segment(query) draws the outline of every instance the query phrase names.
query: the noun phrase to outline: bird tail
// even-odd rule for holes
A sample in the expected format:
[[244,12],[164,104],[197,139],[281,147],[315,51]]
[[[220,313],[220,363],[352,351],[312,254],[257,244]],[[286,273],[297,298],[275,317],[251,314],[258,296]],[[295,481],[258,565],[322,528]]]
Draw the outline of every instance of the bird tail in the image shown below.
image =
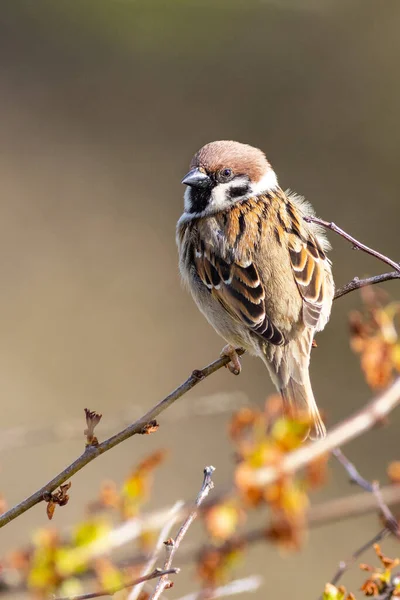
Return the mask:
[[265,353],[266,363],[275,384],[282,396],[286,410],[289,414],[301,416],[308,415],[312,424],[307,437],[311,439],[318,439],[326,437],[326,429],[318,409],[314,396],[309,375],[309,365],[313,333],[312,329],[307,328],[300,337],[291,341],[285,346],[275,346],[269,345]]
[[298,382],[292,377],[290,377],[285,387],[281,387],[280,390],[286,408],[290,414],[308,414],[312,423],[307,437],[313,440],[326,437],[326,428],[319,412],[313,393],[309,377],[307,372],[307,377],[304,377],[303,382]]

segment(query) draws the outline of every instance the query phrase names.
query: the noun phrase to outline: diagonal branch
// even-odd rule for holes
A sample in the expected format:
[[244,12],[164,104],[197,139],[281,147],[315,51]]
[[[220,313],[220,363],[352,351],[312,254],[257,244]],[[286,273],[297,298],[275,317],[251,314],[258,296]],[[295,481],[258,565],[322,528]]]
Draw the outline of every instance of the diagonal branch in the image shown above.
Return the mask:
[[[83,454],[36,492],[0,516],[0,528],[4,526],[42,501],[47,495],[55,490],[62,484],[96,458],[134,435],[147,433],[148,424],[154,423],[155,418],[180,398],[206,378],[214,373],[230,362],[230,357],[223,357],[213,362],[201,370],[194,370],[187,380],[152,408],[142,417],[115,435],[96,446],[87,446]],[[238,354],[243,354],[244,350],[238,349]]]
[[[156,563],[163,546],[164,541],[168,538],[171,530],[177,520],[180,512],[185,504],[181,501],[177,501],[171,510],[171,517],[165,524],[160,532],[155,548],[145,566],[142,573],[143,575],[151,570],[155,568]],[[132,588],[127,600],[137,600],[144,585],[145,580]],[[164,572],[164,576],[169,574]]]
[[395,271],[367,278],[363,279],[356,277],[342,287],[336,290],[334,298],[335,300],[355,290],[371,285],[379,284],[394,279],[400,279],[400,264],[394,261],[385,255],[369,247],[357,240],[335,224],[313,216],[307,216],[303,219],[309,223],[314,223],[326,228],[336,233],[351,243],[354,249],[361,250],[366,253],[391,266]]
[[[212,476],[215,469],[212,465],[204,468],[204,477],[201,489],[196,499],[194,509],[189,513],[181,527],[175,539],[176,540],[170,539],[165,542],[166,550],[167,555],[164,564],[163,570],[167,570],[171,568],[174,557],[182,541],[193,522],[196,518],[198,513],[198,509],[206,498],[215,485],[212,480]],[[150,600],[158,600],[165,589],[172,586],[167,574],[162,576],[161,576],[153,593],[150,597]]]
[[340,448],[337,448],[332,451],[333,455],[344,468],[347,472],[351,482],[357,485],[366,491],[370,492],[374,492],[373,484],[372,484],[361,475],[355,466],[343,453]]
[[336,233],[351,243],[355,249],[359,249],[385,263],[392,267],[396,272],[400,273],[400,264],[394,261],[388,257],[381,253],[367,246],[361,242],[357,240],[335,224],[313,216],[307,216],[303,218],[307,222],[311,222],[319,225]]
[[351,292],[368,286],[373,285],[379,284],[387,281],[396,279],[400,279],[400,273],[396,271],[391,272],[363,279],[356,277],[348,283],[341,287],[336,290],[334,298],[336,300]]
[[[384,499],[380,488],[376,482],[371,483],[363,477],[361,475],[355,466],[343,453],[338,447],[332,453],[335,457],[345,469],[349,476],[350,482],[356,484],[364,490],[373,494],[380,510],[385,519],[386,526],[372,538],[356,549],[348,559],[340,561],[338,569],[329,582],[333,585],[337,585],[343,575],[355,562],[360,556],[374,545],[392,533],[398,537],[399,535],[399,527],[396,519]],[[321,595],[318,600],[323,600]]]

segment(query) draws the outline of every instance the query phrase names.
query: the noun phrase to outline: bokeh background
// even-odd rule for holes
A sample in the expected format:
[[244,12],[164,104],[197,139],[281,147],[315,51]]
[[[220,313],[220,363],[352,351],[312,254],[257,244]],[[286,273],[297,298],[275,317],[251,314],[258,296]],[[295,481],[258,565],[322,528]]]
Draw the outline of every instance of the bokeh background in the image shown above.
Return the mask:
[[[262,1],[162,0],[2,0],[0,22],[0,396],[2,400],[0,443],[0,488],[10,506],[37,489],[74,458],[82,450],[83,407],[99,410],[109,428],[143,412],[190,374],[218,356],[222,343],[180,287],[174,232],[182,205],[181,179],[195,150],[212,139],[236,139],[264,148],[283,185],[307,196],[321,217],[335,221],[358,238],[399,259],[399,124],[400,84],[398,64],[400,4],[397,0],[266,0]],[[121,480],[141,457],[157,447],[170,447],[169,461],[158,473],[152,506],[162,506],[197,493],[204,464],[216,465],[216,487],[229,485],[233,468],[232,448],[225,434],[229,418],[228,401],[262,403],[273,388],[261,363],[246,356],[242,375],[236,379],[223,370],[205,382],[160,419],[161,429],[156,435],[127,441],[74,476],[70,505],[56,512],[54,524],[63,528],[77,521],[105,478]],[[341,560],[378,529],[377,518],[371,516],[313,531],[302,553],[283,558],[274,547],[261,546],[253,548],[235,574],[263,573],[266,584],[253,598],[262,598],[274,588],[282,599],[291,595],[295,583],[297,599],[317,597]],[[348,341],[347,313],[361,302],[357,292],[336,302],[331,320],[312,355],[312,378],[316,395],[331,425],[361,406],[370,395]],[[390,428],[374,431],[348,446],[348,453],[367,478],[384,480],[387,461],[399,457],[399,415],[394,414]],[[331,234],[335,278],[338,286],[353,277],[381,272],[383,266]],[[37,506],[1,531],[0,552],[5,553],[29,540],[36,528],[47,525],[43,506]],[[351,492],[344,473],[332,464],[330,484],[317,499]],[[225,407],[208,415],[205,409],[184,419],[181,408],[203,400],[207,406]],[[183,574],[168,597],[175,598],[194,587],[189,573]],[[51,439],[65,424],[73,439]],[[350,587],[361,580],[355,571],[346,578]],[[395,297],[400,295],[396,281],[386,285]]]

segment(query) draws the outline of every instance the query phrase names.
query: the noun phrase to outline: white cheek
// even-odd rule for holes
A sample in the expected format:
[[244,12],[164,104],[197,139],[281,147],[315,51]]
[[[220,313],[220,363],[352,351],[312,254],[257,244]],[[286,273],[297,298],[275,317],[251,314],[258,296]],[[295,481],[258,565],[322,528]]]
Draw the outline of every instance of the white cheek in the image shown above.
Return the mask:
[[264,176],[256,183],[251,185],[252,194],[257,195],[261,194],[261,193],[270,191],[278,187],[278,182],[277,177],[274,171],[270,168]]
[[[211,199],[210,206],[214,211],[222,210],[232,203],[229,197],[228,192],[232,186],[231,182],[223,184],[223,183],[218,184],[213,190],[211,195]],[[235,183],[236,185],[240,182],[236,181]]]

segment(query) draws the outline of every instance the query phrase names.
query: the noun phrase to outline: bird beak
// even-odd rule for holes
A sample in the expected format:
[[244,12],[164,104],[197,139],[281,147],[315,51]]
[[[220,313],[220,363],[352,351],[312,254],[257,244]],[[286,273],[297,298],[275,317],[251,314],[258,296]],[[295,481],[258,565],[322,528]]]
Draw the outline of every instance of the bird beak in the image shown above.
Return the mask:
[[201,188],[209,186],[211,182],[210,177],[206,174],[199,170],[199,168],[194,168],[186,174],[181,183],[188,186],[193,187]]

